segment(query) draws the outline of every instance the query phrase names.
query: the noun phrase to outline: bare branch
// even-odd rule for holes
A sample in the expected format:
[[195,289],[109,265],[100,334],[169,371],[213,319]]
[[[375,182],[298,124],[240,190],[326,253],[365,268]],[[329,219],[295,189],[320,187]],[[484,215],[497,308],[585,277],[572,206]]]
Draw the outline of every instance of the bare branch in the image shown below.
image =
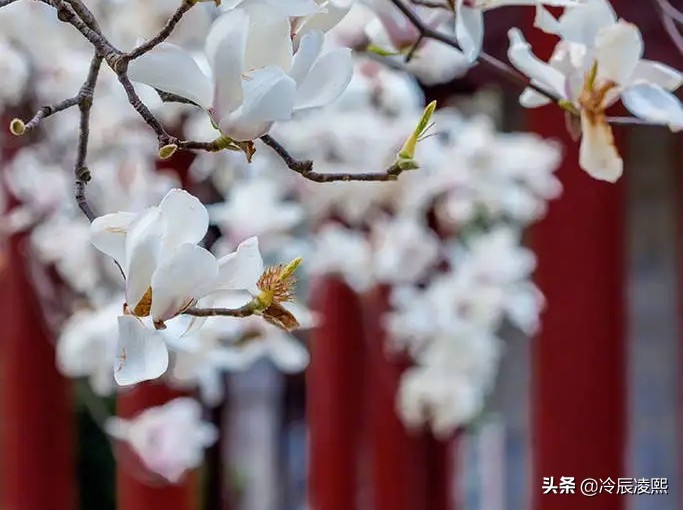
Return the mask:
[[50,105],[41,107],[30,121],[25,124],[25,129],[30,130],[35,129],[40,123],[44,119],[50,116],[79,104],[80,98],[80,94],[70,98],[69,98],[54,105]]
[[235,309],[225,308],[189,308],[184,311],[183,314],[199,317],[226,316],[229,317],[247,317],[255,314],[255,309],[251,302]]
[[315,182],[356,181],[391,181],[396,180],[402,171],[397,165],[392,165],[383,172],[369,173],[321,173],[313,171],[313,162],[309,160],[297,160],[278,142],[269,135],[264,135],[260,139],[278,154],[288,168],[298,173],[304,177]]
[[75,177],[75,199],[80,208],[91,223],[96,217],[87,201],[85,193],[85,186],[91,180],[91,175],[86,165],[87,151],[88,150],[90,113],[93,100],[95,87],[101,66],[102,61],[102,57],[96,54],[92,59],[88,75],[79,93],[79,106],[80,112],[79,137],[77,157],[74,169]]
[[181,4],[159,33],[154,37],[148,41],[142,44],[124,56],[126,59],[131,60],[135,59],[149,51],[167,39],[173,31],[186,12],[190,10],[195,4],[195,0],[183,0]]

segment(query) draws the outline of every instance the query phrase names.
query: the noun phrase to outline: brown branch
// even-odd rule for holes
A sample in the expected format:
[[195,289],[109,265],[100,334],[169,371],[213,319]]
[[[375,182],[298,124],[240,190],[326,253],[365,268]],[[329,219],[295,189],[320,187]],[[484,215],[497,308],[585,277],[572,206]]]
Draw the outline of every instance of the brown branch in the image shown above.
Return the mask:
[[190,10],[195,4],[196,0],[183,0],[181,4],[159,33],[153,38],[134,49],[123,57],[129,60],[132,60],[146,53],[167,39],[173,31],[186,12]]
[[80,98],[80,94],[62,101],[54,105],[49,105],[41,107],[30,121],[25,124],[25,129],[30,130],[35,129],[40,124],[42,120],[50,116],[79,104]]
[[79,134],[79,138],[76,163],[74,168],[75,178],[75,198],[77,203],[90,222],[94,220],[96,216],[89,205],[86,198],[85,191],[85,186],[91,180],[91,175],[86,165],[89,136],[90,113],[93,101],[95,87],[100,70],[102,61],[102,57],[95,53],[92,59],[88,75],[79,93],[80,100],[78,104],[80,112]]
[[226,308],[196,308],[194,307],[186,309],[182,314],[199,317],[225,316],[230,317],[246,317],[254,315],[256,313],[252,303],[248,303],[236,309]]
[[313,162],[309,160],[298,160],[291,155],[283,146],[269,135],[264,135],[259,139],[279,155],[288,168],[308,179],[316,182],[361,181],[391,181],[396,180],[402,171],[397,165],[392,165],[383,172],[367,173],[321,173],[313,171]]

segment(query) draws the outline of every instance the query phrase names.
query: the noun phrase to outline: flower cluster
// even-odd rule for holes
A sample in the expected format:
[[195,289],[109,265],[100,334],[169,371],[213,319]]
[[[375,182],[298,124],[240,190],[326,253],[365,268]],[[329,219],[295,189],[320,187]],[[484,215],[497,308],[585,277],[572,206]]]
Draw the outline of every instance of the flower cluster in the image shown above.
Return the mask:
[[[265,356],[284,372],[299,372],[308,365],[309,353],[289,331],[314,326],[315,317],[295,302],[294,273],[305,254],[308,274],[340,275],[360,293],[379,285],[389,287],[391,308],[382,318],[394,348],[407,352],[415,363],[403,376],[396,405],[409,426],[428,424],[442,436],[479,414],[495,378],[505,320],[531,335],[537,329],[543,298],[530,280],[535,258],[521,243],[523,229],[543,216],[548,202],[562,190],[553,173],[561,155],[558,147],[530,134],[498,134],[487,117],[465,118],[453,109],[427,104],[417,83],[440,84],[467,73],[477,60],[519,80],[519,75],[482,51],[485,10],[511,5],[536,6],[536,28],[561,37],[549,62],[539,61],[519,29],[510,30],[509,62],[530,79],[519,101],[525,107],[553,106],[563,108],[576,135],[581,135],[580,164],[591,176],[612,182],[619,178],[623,164],[614,144],[607,109],[619,100],[638,120],[677,129],[683,128],[683,106],[672,93],[683,81],[679,71],[643,58],[643,40],[637,27],[618,18],[607,0],[452,0],[413,6],[399,0],[178,0],[177,6],[165,0],[44,0],[40,2],[0,0],[1,110],[14,114],[32,107],[35,116],[10,122],[11,134],[22,135],[44,128],[36,142],[2,154],[4,173],[0,194],[0,238],[28,230],[31,258],[42,270],[31,273],[46,316],[58,335],[58,366],[67,376],[88,377],[98,395],[156,377],[181,388],[198,388],[205,404],[220,404],[225,371],[243,370]],[[111,420],[110,435],[130,443],[149,469],[174,482],[201,461],[201,449],[215,440],[216,431],[201,423],[198,402],[183,399],[146,411],[131,421]],[[188,171],[162,161],[185,149],[198,151]],[[208,206],[180,186],[192,185]],[[543,6],[564,7],[558,19]],[[54,267],[60,282],[47,276]]]

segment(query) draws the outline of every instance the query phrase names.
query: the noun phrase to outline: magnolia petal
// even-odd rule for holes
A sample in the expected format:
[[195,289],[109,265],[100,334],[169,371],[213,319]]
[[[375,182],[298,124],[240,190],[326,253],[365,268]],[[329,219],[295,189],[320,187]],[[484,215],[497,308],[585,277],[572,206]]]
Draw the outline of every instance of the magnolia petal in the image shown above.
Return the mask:
[[638,63],[631,78],[632,82],[636,83],[642,81],[648,82],[654,84],[671,91],[678,89],[683,83],[683,73],[665,64],[645,59],[641,59]]
[[298,341],[292,337],[282,333],[271,333],[261,341],[267,342],[269,355],[276,367],[283,372],[288,373],[297,373],[303,371],[308,365],[310,361],[310,355],[306,348]]
[[594,46],[596,37],[599,31],[616,23],[617,17],[611,5],[608,0],[587,0],[574,7],[568,7],[556,23],[550,21],[551,14],[545,13],[537,14],[535,25],[542,30],[560,36],[563,40],[581,44],[590,48]]
[[482,47],[484,31],[483,22],[483,15],[481,9],[471,8],[463,5],[463,0],[458,0],[456,14],[456,19],[455,34],[458,42],[464,54],[470,62],[474,62],[478,57]]
[[154,321],[165,321],[176,315],[194,299],[196,290],[213,282],[218,277],[218,264],[214,256],[205,249],[194,244],[183,244],[169,257],[165,259],[157,268],[151,280],[152,296],[151,314]]
[[273,122],[280,120],[289,120],[293,111],[296,92],[296,84],[292,78],[285,74],[283,70],[277,67],[268,67],[252,71],[244,80],[244,100],[242,105],[232,114],[222,119],[219,124],[220,131],[238,141],[248,141],[264,134],[268,131]]
[[264,270],[263,261],[258,248],[258,239],[255,237],[251,237],[239,244],[236,251],[223,257],[218,260],[219,270],[215,291],[226,290],[247,290],[255,294],[258,290],[256,284]]
[[638,117],[653,123],[659,124],[668,125],[672,131],[678,131],[683,129],[683,107],[677,97],[663,88],[657,85],[649,83],[643,83],[626,88],[622,93],[621,99],[625,107],[632,113]]
[[278,67],[286,72],[291,68],[293,49],[292,44],[291,26],[289,18],[280,14],[269,5],[261,4],[255,4],[249,11],[248,37],[244,59],[244,71],[248,72],[270,66]]
[[101,252],[116,260],[120,264],[124,264],[125,260],[125,248],[126,238],[131,225],[138,216],[138,214],[129,212],[119,212],[98,217],[92,222],[90,227],[91,237],[91,243]]
[[146,84],[157,89],[184,97],[206,109],[211,108],[213,97],[213,83],[201,70],[197,63],[190,54],[181,48],[169,43],[162,43],[150,51],[131,61],[128,68],[128,74],[131,80]]
[[321,11],[302,19],[299,23],[299,27],[294,39],[294,43],[298,44],[302,37],[306,34],[312,31],[316,31],[327,32],[335,26],[350,12],[351,5],[336,5],[329,1],[324,10]]
[[559,98],[565,98],[565,76],[559,71],[550,65],[537,58],[532,52],[530,46],[519,29],[513,28],[508,33],[510,44],[508,51],[508,57],[513,66],[526,75],[537,85]]
[[534,108],[538,107],[543,106],[550,103],[551,101],[549,98],[541,94],[530,88],[525,88],[519,98],[520,105],[526,108]]
[[322,50],[324,39],[322,32],[317,31],[313,31],[304,36],[301,40],[298,50],[294,56],[293,62],[289,74],[298,86],[307,77],[311,68],[318,58]]
[[173,189],[168,192],[159,205],[165,222],[165,236],[164,250],[172,250],[185,243],[195,244],[200,242],[206,234],[209,223],[208,211],[201,201],[183,189]]
[[147,328],[136,318],[132,316],[120,316],[118,320],[119,332],[117,347],[118,358],[114,366],[114,378],[119,385],[124,386],[135,384],[143,381],[157,379],[166,372],[168,365],[168,351],[162,336],[157,332]]
[[623,162],[617,150],[611,127],[603,116],[596,118],[582,110],[581,119],[582,135],[579,158],[580,165],[588,174],[597,179],[615,183],[623,173]]
[[299,85],[296,94],[295,106],[296,110],[321,107],[331,103],[339,97],[349,85],[353,75],[353,63],[350,49],[340,48],[327,53],[316,60],[308,74]]
[[603,29],[598,33],[596,41],[595,58],[597,65],[597,76],[601,78],[624,86],[630,79],[643,53],[643,41],[639,29],[633,24],[620,20],[617,24]]
[[214,80],[216,84],[216,95],[214,101],[214,111],[219,121],[222,116],[234,110],[241,104],[243,96],[242,87],[242,76],[249,24],[249,15],[242,9],[235,9],[218,18],[212,27],[207,37],[205,48],[206,53],[214,73]]
[[158,206],[147,210],[132,226],[129,232],[126,244],[126,262],[124,270],[126,277],[126,296],[128,304],[133,310],[150,287],[151,280],[161,251],[164,231],[164,224],[161,210]]

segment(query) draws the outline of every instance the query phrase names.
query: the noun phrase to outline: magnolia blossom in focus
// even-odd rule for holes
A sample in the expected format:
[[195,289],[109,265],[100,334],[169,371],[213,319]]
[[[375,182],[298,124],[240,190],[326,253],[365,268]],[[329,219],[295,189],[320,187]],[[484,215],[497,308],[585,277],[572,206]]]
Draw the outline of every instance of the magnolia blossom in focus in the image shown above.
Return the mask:
[[[229,290],[245,290],[261,298],[263,313],[277,306],[277,298],[268,286],[273,283],[261,279],[264,269],[256,238],[250,238],[239,245],[236,251],[217,260],[210,252],[196,244],[203,238],[208,227],[208,213],[199,200],[183,190],[174,189],[167,194],[159,205],[136,214],[124,212],[101,216],[91,224],[93,246],[117,261],[126,279],[126,315],[119,317],[119,356],[115,377],[119,384],[131,384],[158,377],[165,372],[168,364],[168,352],[162,334],[154,329],[165,329],[165,322],[177,316],[208,294]],[[202,320],[191,320],[183,335],[202,324]],[[147,317],[151,323],[149,327],[141,321]]]
[[131,79],[188,99],[208,111],[222,134],[238,141],[248,141],[267,133],[274,121],[288,120],[295,111],[324,106],[337,98],[350,82],[352,71],[352,61],[349,49],[338,49],[322,54],[324,35],[320,30],[310,30],[300,39],[296,52],[292,39],[292,23],[289,17],[265,2],[247,2],[247,5],[229,11],[216,20],[206,39],[206,55],[211,68],[211,75],[207,75],[190,53],[172,44],[163,44],[130,63],[129,74]]
[[201,420],[202,407],[197,401],[187,398],[178,398],[158,407],[150,407],[130,420],[113,417],[106,422],[106,430],[113,437],[129,444],[148,470],[158,474],[171,483],[178,483],[186,471],[199,467],[203,460],[203,450],[213,444],[218,439],[218,430],[211,424]]
[[[562,37],[548,63],[543,62],[534,56],[521,31],[513,28],[510,32],[509,59],[514,66],[531,78],[532,82],[559,100],[561,105],[571,113],[580,116],[581,129],[580,164],[584,170],[597,179],[614,182],[622,175],[623,167],[605,111],[619,99],[632,114],[651,123],[668,125],[675,132],[683,127],[683,106],[671,92],[683,84],[683,74],[663,64],[643,59],[643,42],[640,30],[634,25],[618,19],[607,0],[591,0],[585,4],[569,9],[557,20],[540,6],[535,20],[538,27]],[[551,100],[528,88],[520,98],[520,103],[528,108],[547,104]]]

